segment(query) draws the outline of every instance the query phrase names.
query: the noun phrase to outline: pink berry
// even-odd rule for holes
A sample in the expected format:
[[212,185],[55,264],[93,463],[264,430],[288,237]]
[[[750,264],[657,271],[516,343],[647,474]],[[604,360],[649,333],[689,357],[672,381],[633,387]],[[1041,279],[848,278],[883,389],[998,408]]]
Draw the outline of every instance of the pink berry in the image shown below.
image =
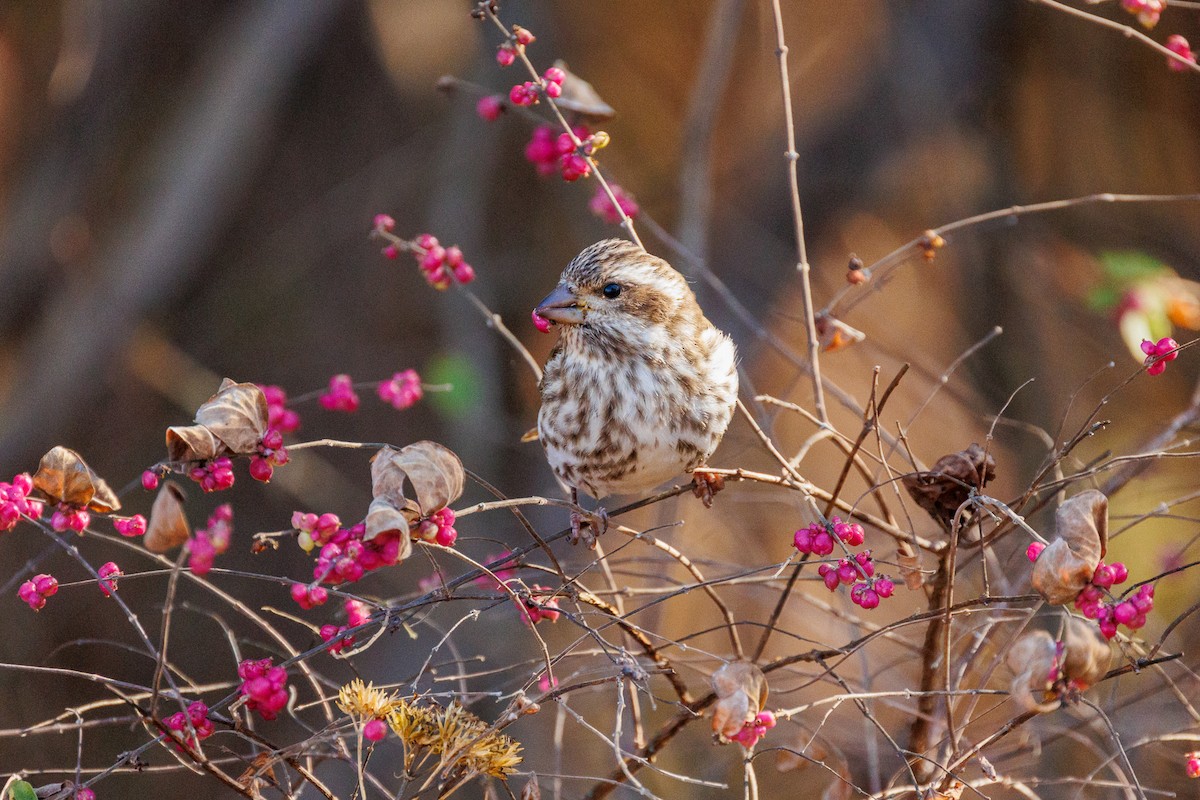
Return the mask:
[[372,719],[363,726],[363,737],[371,741],[378,742],[385,738],[388,730],[387,724],[382,719]]
[[504,105],[501,95],[485,95],[478,100],[476,106],[477,115],[482,119],[489,122],[495,121],[504,112]]
[[[1196,57],[1190,47],[1188,40],[1180,34],[1174,34],[1168,37],[1165,44],[1166,48],[1187,62],[1196,63]],[[1168,66],[1172,71],[1181,72],[1188,70],[1187,64],[1173,58],[1168,58],[1167,62]]]
[[430,234],[424,233],[419,235],[415,240],[415,242],[420,249],[428,251],[430,249],[439,245],[438,239]]
[[545,85],[543,90],[548,97],[553,98],[558,98],[562,92],[562,88],[560,83],[547,82]]
[[874,587],[877,594],[882,598],[886,598],[891,597],[894,591],[894,582],[884,576],[875,581]]
[[157,489],[159,485],[159,476],[154,470],[147,470],[142,473],[141,480],[142,487],[147,491],[153,491]]
[[514,26],[514,35],[518,44],[522,46],[527,46],[536,40],[536,37],[529,30],[519,26]]
[[400,251],[397,245],[393,244],[390,244],[382,249],[382,254],[389,259],[394,260],[399,257]]
[[555,67],[549,67],[543,74],[544,80],[548,83],[561,84],[565,79],[565,74],[562,69]]
[[536,310],[532,312],[532,320],[535,327],[540,333],[546,333],[550,331],[552,325],[551,321],[539,315]]
[[98,582],[101,590],[106,598],[113,592],[117,591],[117,583],[116,579],[123,574],[119,567],[113,562],[110,561],[101,566],[98,570]]
[[510,66],[515,60],[515,52],[511,45],[506,44],[500,46],[496,54],[496,60],[500,67],[505,67]]
[[471,282],[475,279],[475,272],[471,265],[464,262],[453,267],[453,274],[456,281],[461,284],[467,284]]
[[1102,588],[1109,588],[1113,585],[1115,576],[1112,569],[1107,565],[1101,562],[1093,572],[1092,583]]
[[1186,773],[1189,778],[1193,779],[1200,778],[1200,753],[1191,753],[1187,755],[1186,769]]
[[1109,567],[1113,574],[1113,584],[1118,585],[1125,582],[1128,577],[1128,571],[1126,566],[1121,562],[1115,562],[1109,566]]
[[252,478],[258,481],[266,483],[269,482],[273,474],[273,467],[267,460],[259,457],[255,457],[251,459],[249,471]]
[[391,232],[395,227],[395,220],[389,215],[380,213],[374,217],[373,223],[375,230]]
[[834,548],[833,539],[826,530],[820,529],[812,538],[812,554],[820,556],[825,556],[831,554]]
[[1032,562],[1036,561],[1042,552],[1046,547],[1046,545],[1040,542],[1034,541],[1026,548],[1026,557]]
[[76,789],[74,793],[74,800],[95,800],[96,796],[95,793],[92,789],[84,787]]

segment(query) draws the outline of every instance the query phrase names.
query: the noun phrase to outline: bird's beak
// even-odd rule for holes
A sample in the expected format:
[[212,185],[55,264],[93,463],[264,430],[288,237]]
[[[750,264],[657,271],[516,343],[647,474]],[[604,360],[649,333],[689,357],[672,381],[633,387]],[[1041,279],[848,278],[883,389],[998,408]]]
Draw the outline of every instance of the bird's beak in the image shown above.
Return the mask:
[[537,315],[546,319],[563,324],[577,325],[584,323],[586,306],[565,284],[560,284],[546,297],[542,300],[535,310]]

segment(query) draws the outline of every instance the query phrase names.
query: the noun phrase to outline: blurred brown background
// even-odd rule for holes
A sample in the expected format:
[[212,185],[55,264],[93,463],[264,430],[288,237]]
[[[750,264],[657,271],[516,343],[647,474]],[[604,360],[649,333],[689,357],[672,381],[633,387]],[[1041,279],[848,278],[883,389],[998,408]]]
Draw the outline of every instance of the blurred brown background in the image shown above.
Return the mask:
[[[469,3],[431,0],[144,3],[67,0],[3,4],[0,26],[0,475],[30,470],[53,444],[72,446],[117,488],[162,456],[162,429],[186,422],[223,375],[307,393],[341,371],[367,381],[410,367],[456,390],[398,414],[364,391],[363,411],[348,418],[305,405],[300,435],[402,443],[431,437],[458,451],[468,466],[511,495],[557,492],[536,445],[518,443],[537,415],[531,375],[459,294],[431,291],[408,258],[388,262],[367,235],[374,213],[391,213],[402,236],[428,231],[461,246],[480,275],[474,287],[541,359],[553,341],[534,332],[527,314],[580,247],[618,231],[587,214],[592,187],[539,179],[521,154],[530,126],[511,114],[489,125],[476,117],[473,97],[436,92],[438,76],[451,73],[503,93],[519,75],[494,65],[495,32],[469,18]],[[785,2],[804,207],[818,306],[842,285],[850,252],[872,262],[926,228],[995,208],[1100,192],[1177,193],[1200,187],[1200,79],[1170,72],[1150,49],[1025,0],[856,1]],[[772,22],[767,2],[503,2],[502,15],[539,35],[529,54],[540,69],[561,56],[618,110],[602,165],[654,218],[704,258],[764,326],[803,351]],[[967,362],[908,435],[923,462],[981,439],[1004,400],[1029,377],[1007,416],[1054,431],[1075,389],[1111,358],[1118,367],[1083,392],[1076,405],[1085,409],[1134,367],[1111,321],[1084,308],[1083,297],[1100,276],[1092,256],[1109,248],[1146,250],[1194,279],[1200,242],[1200,207],[1184,204],[1088,207],[960,232],[929,266],[915,260],[845,318],[869,339],[823,360],[826,373],[862,400],[877,363],[886,382],[904,360],[914,365],[890,411],[905,421],[952,359],[998,324],[1006,333]],[[123,618],[88,611],[90,594],[68,589],[34,620],[8,581],[0,601],[0,660],[139,674],[148,667],[115,648],[77,640],[128,636]],[[294,509],[360,514],[370,497],[360,454],[307,452],[265,489],[243,475],[230,495],[239,532],[280,529]],[[723,563],[767,563],[786,559],[790,531],[805,521],[796,498],[739,488],[696,524],[688,552],[718,572]],[[1115,398],[1103,415],[1119,423],[1084,456],[1131,449],[1186,402],[1196,370],[1187,356],[1158,381],[1141,381]],[[808,380],[753,334],[704,282],[694,281],[703,307],[737,340],[754,389],[810,404]],[[101,690],[0,670],[0,730],[42,719]],[[0,581],[46,569],[83,579],[32,530],[0,537]],[[221,631],[199,612],[177,618],[189,638],[172,651],[198,681],[229,677],[230,654],[201,657]],[[0,769],[74,767],[73,736],[0,740]],[[1001,497],[1023,486],[1046,450],[1036,436],[1000,429]],[[1152,478],[1121,497],[1124,512],[1141,512],[1195,484],[1186,468]],[[241,538],[224,565],[303,578],[306,560],[289,550],[254,560]],[[771,468],[744,423],[735,423],[716,464]],[[359,666],[404,677],[425,657],[397,641],[369,654]],[[508,519],[462,528],[475,556],[522,538]],[[154,631],[163,584],[146,579],[121,588]],[[413,590],[429,566],[412,562],[369,586],[380,597]],[[1200,36],[1200,11],[1169,8],[1156,35]],[[786,417],[763,417],[791,453],[813,429]],[[138,737],[121,732],[83,759],[99,768]],[[1118,552],[1135,570],[1155,568],[1167,544]],[[1160,591],[1160,606],[1177,607],[1197,583],[1190,574]],[[1144,525],[1147,542],[1190,536],[1188,523]],[[842,462],[819,449],[805,471],[827,481]],[[645,513],[644,525],[698,513],[687,504]],[[703,776],[739,781],[730,756]],[[195,498],[194,524],[223,498]],[[640,226],[648,248],[669,258],[672,252]],[[84,541],[97,565],[117,553]],[[286,605],[282,591],[269,586],[260,602]],[[150,500],[134,492],[128,510],[146,512]],[[840,407],[835,420],[853,433],[858,423]],[[110,784],[148,792],[149,779]],[[563,521],[550,513],[533,517],[551,529]],[[229,587],[256,598],[260,583]],[[1095,10],[1124,21],[1114,2]],[[686,748],[670,767],[689,769]]]

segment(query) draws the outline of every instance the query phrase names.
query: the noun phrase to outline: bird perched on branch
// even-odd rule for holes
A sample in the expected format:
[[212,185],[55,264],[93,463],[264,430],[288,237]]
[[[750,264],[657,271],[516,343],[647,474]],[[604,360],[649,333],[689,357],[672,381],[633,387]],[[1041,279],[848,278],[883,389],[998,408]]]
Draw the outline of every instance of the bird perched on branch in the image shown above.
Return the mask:
[[[552,469],[577,500],[577,489],[599,500],[607,495],[642,492],[705,464],[718,445],[732,417],[738,389],[735,345],[705,317],[684,277],[663,260],[626,240],[608,239],[587,247],[566,267],[556,288],[536,307],[535,315],[563,326],[561,335],[547,362],[540,386],[542,403],[538,419],[538,434]],[[709,505],[717,478],[696,472],[697,494]],[[573,513],[572,526],[578,536],[580,517]]]

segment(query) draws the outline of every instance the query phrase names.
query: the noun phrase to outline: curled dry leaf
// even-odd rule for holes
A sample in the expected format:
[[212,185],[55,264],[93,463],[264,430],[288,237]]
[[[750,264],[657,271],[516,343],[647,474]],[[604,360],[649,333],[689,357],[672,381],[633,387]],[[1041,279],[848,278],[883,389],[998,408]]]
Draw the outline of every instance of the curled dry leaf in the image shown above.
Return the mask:
[[148,550],[155,553],[164,553],[184,543],[190,537],[190,528],[183,509],[184,493],[176,484],[168,481],[162,484],[152,506],[143,543]]
[[597,121],[611,119],[615,114],[615,110],[603,100],[591,84],[570,71],[564,61],[558,59],[553,66],[563,71],[565,77],[561,84],[562,92],[555,102],[559,107],[593,119]]
[[1064,690],[1083,691],[1096,683],[1108,671],[1111,660],[1111,648],[1096,626],[1076,617],[1067,617],[1061,645],[1045,630],[1034,631],[1021,637],[1009,652],[1007,662],[1014,675],[1010,688],[1011,696],[1022,709],[1043,712],[1053,710],[1060,705],[1060,693]]
[[[396,514],[403,515],[409,523],[443,508],[461,496],[465,479],[465,471],[459,458],[446,447],[431,441],[420,441],[400,449],[385,446],[371,460],[373,502],[367,520],[366,541],[385,531],[398,529],[399,520]],[[415,502],[404,494],[405,481],[411,485],[416,496]],[[389,507],[394,513],[386,513]]]
[[977,444],[973,443],[966,450],[946,455],[938,459],[931,470],[903,476],[902,481],[909,493],[922,509],[948,528],[958,509],[970,496],[971,490],[981,488],[995,478],[995,459]]
[[121,503],[107,483],[90,468],[77,452],[57,445],[42,457],[37,471],[32,478],[33,485],[48,497],[53,504],[62,503],[82,508],[86,507],[98,513],[108,513],[121,509]]
[[766,679],[762,671],[755,664],[745,661],[734,661],[723,666],[712,675],[711,684],[718,698],[714,706],[712,727],[715,734],[723,740],[735,735],[765,707],[768,691]]
[[1056,537],[1041,553],[1034,564],[1032,578],[1032,587],[1053,605],[1061,605],[1071,602],[1090,581],[1096,568],[1106,552],[1107,542],[1107,515],[1108,501],[1105,495],[1097,490],[1088,490],[1065,501],[1056,512]]
[[388,499],[380,497],[371,502],[365,521],[366,529],[363,540],[370,540],[381,534],[395,530],[401,534],[398,560],[403,561],[412,554],[412,542],[408,535],[412,525],[420,516],[419,512],[412,508],[396,509]]
[[176,426],[167,429],[166,438],[169,459],[173,461],[207,460],[229,453],[246,455],[254,453],[267,429],[268,411],[265,395],[254,383],[237,383],[226,377],[215,394],[199,407],[192,426]]

